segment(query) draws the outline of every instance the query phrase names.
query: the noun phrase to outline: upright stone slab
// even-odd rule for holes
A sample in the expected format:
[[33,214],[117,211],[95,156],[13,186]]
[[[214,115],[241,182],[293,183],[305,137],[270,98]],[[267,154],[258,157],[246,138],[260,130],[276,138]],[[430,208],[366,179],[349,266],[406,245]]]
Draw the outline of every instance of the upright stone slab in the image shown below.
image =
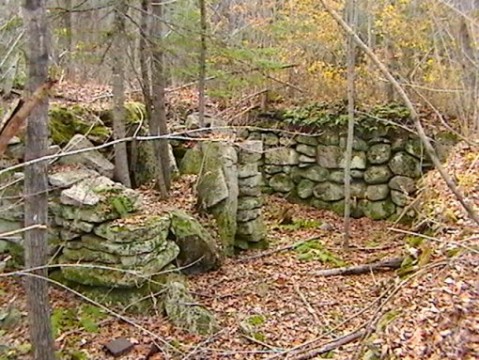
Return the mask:
[[201,147],[203,154],[203,164],[199,176],[197,190],[199,202],[202,206],[203,210],[213,214],[217,223],[219,235],[222,242],[224,251],[228,255],[233,254],[234,242],[236,231],[236,221],[239,191],[238,184],[237,153],[233,146],[227,143],[217,142],[204,142]]

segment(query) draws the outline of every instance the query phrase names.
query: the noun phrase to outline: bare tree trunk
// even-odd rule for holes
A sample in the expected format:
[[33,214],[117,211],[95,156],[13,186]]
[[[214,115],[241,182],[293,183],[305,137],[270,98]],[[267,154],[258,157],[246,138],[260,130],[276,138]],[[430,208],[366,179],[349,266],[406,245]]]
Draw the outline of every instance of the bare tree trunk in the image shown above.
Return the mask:
[[64,30],[63,37],[63,41],[64,61],[63,61],[65,68],[67,77],[72,75],[72,71],[71,56],[73,47],[72,44],[72,37],[73,33],[72,26],[72,0],[64,0],[64,12],[62,16],[62,23]]
[[[351,162],[353,147],[354,131],[355,113],[355,60],[356,56],[355,51],[355,44],[351,36],[347,35],[347,85],[348,107],[348,127],[346,151],[346,164],[344,173],[345,179],[345,198],[344,221],[344,229],[343,248],[349,249],[350,229],[351,195]],[[347,0],[346,17],[352,29],[356,29],[356,0]]]
[[201,28],[200,45],[199,68],[198,97],[199,95],[199,124],[202,129],[205,124],[204,120],[205,114],[205,89],[206,67],[206,33],[207,29],[205,0],[199,0],[200,14],[200,24]]
[[[46,227],[48,222],[48,202],[47,161],[42,161],[26,167],[25,172],[24,196],[25,200],[25,227],[40,225],[45,226],[30,230],[25,233],[25,264],[26,268],[40,267],[46,264],[48,259],[48,248]],[[51,328],[48,294],[48,282],[41,277],[47,277],[47,270],[35,270],[33,274],[37,277],[26,277],[25,281],[31,342],[33,347],[33,360],[55,360],[54,343]],[[28,87],[30,93],[47,81],[48,73],[49,37],[48,31],[45,0],[24,0],[24,14],[28,37],[27,44],[29,80]],[[47,126],[48,114],[48,98],[44,97],[28,118],[25,159],[27,161],[46,155],[47,150],[48,130]]]
[[[153,108],[150,121],[150,133],[154,136],[168,134],[166,114],[166,108],[165,91],[166,83],[164,71],[164,56],[162,46],[162,28],[161,24],[163,12],[163,5],[160,3],[153,5],[154,25],[152,34],[155,38],[152,54],[153,65],[152,68],[152,86]],[[157,176],[157,181],[156,186],[159,191],[162,198],[167,198],[170,186],[170,167],[168,141],[167,139],[155,140],[155,151],[157,158],[158,165],[159,170]]]
[[[114,104],[113,113],[113,127],[115,139],[121,139],[126,136],[125,121],[125,110],[124,106],[125,98],[124,90],[125,76],[125,62],[123,56],[125,49],[125,16],[128,10],[128,3],[124,0],[120,0],[115,3],[114,35],[112,70],[113,79],[112,88]],[[126,142],[122,142],[114,145],[115,159],[115,179],[127,187],[131,187],[127,150]]]
[[363,50],[366,54],[381,72],[393,85],[397,93],[402,99],[410,113],[411,118],[414,122],[415,127],[427,153],[431,159],[435,167],[438,171],[448,187],[466,211],[472,220],[479,225],[479,217],[474,208],[467,202],[454,181],[448,174],[442,165],[435,151],[430,142],[420,121],[419,115],[404,89],[387,69],[387,68],[371,50],[344,21],[341,17],[326,4],[324,0],[320,0],[321,4],[343,29],[347,34],[351,36],[359,48]]
[[152,104],[151,89],[151,83],[149,73],[148,59],[151,55],[150,48],[148,41],[149,35],[150,33],[148,25],[148,17],[151,11],[151,7],[150,0],[141,0],[141,7],[140,32],[139,49],[139,57],[141,77],[141,82],[142,92],[145,104],[146,110],[146,114],[148,121],[151,119]]

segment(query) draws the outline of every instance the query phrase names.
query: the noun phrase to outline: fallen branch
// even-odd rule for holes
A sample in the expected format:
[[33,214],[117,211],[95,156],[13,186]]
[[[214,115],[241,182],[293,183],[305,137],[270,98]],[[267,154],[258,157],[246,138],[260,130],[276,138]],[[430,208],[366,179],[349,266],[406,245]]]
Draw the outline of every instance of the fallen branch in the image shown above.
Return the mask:
[[263,257],[269,256],[271,255],[279,252],[291,250],[301,245],[310,241],[317,240],[321,237],[317,236],[316,236],[311,238],[297,242],[293,244],[274,249],[264,252],[248,257],[237,260],[238,263],[244,262],[257,259]]
[[340,347],[347,344],[357,340],[363,337],[367,333],[366,329],[360,329],[348,334],[340,337],[336,339],[317,349],[313,349],[294,358],[296,360],[308,360],[314,358],[319,355],[327,353]]
[[56,82],[56,80],[49,80],[38,88],[35,91],[27,100],[19,102],[10,116],[3,120],[0,126],[0,156],[4,153],[8,145],[8,143],[12,138],[20,133],[24,130],[26,124],[26,120],[30,114],[34,109],[48,94],[48,92]]
[[403,257],[399,257],[391,259],[377,262],[369,264],[360,265],[348,267],[344,267],[332,269],[321,270],[314,273],[314,275],[318,276],[322,276],[326,277],[331,276],[352,275],[356,275],[369,273],[372,271],[384,271],[398,269],[401,265],[404,259]]

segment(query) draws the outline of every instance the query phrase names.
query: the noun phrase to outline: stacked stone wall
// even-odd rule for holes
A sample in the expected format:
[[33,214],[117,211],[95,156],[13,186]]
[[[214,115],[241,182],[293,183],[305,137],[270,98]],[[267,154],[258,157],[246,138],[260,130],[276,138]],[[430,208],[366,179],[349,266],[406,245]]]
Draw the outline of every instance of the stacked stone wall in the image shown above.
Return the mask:
[[[346,164],[346,136],[341,136],[340,132],[328,131],[317,134],[294,135],[285,131],[256,130],[242,134],[249,140],[261,140],[264,148],[263,155],[260,161],[265,191],[284,194],[292,198],[322,209],[330,209],[340,214],[344,213],[344,171]],[[431,165],[424,153],[420,140],[415,136],[402,132],[396,132],[354,138],[351,168],[352,216],[357,217],[366,216],[376,220],[392,218],[403,213],[416,191],[416,182]]]

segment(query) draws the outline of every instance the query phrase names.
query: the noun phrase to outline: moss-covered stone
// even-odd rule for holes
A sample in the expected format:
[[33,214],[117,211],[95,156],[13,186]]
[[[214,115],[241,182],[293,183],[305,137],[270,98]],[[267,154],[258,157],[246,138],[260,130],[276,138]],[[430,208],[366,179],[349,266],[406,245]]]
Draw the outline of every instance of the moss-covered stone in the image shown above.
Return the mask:
[[94,233],[99,236],[106,239],[111,242],[116,243],[120,243],[143,242],[150,239],[158,237],[162,238],[166,241],[171,222],[169,216],[154,216],[144,217],[144,215],[137,216],[128,217],[128,221],[112,222],[108,222],[101,224],[94,229]]
[[377,201],[371,201],[363,200],[359,203],[366,216],[374,220],[383,220],[388,218],[395,213],[396,207],[394,203],[389,200]]
[[219,330],[216,320],[211,312],[198,304],[189,293],[185,281],[177,276],[170,276],[166,284],[165,309],[168,319],[175,325],[191,333],[203,335],[213,334]]
[[[112,265],[110,269],[104,268],[106,264],[98,263],[87,263],[80,266],[68,266],[62,267],[62,274],[66,279],[83,285],[96,286],[105,286],[113,288],[132,288],[140,286],[146,282],[154,275],[160,273],[163,268],[169,264],[176,258],[180,251],[177,245],[171,241],[167,241],[163,250],[150,262],[144,266],[133,269],[119,265]],[[64,264],[70,264],[69,259],[62,255],[59,259],[59,263]]]
[[80,134],[84,135],[90,140],[95,143],[103,143],[108,140],[111,135],[111,129],[104,125],[99,119],[95,112],[83,106],[77,105],[68,106],[58,105],[52,105],[49,109],[49,120],[48,125],[50,133],[50,137],[54,144],[61,145],[67,144],[75,134]]
[[189,273],[196,273],[208,271],[217,268],[221,262],[221,258],[219,250],[214,239],[198,221],[194,218],[179,210],[171,212],[171,230],[180,249],[180,252],[177,258],[177,262],[184,272]]
[[179,168],[181,174],[192,174],[196,175],[200,173],[203,159],[201,149],[202,148],[198,145],[194,147],[186,151],[186,152],[180,163]]

